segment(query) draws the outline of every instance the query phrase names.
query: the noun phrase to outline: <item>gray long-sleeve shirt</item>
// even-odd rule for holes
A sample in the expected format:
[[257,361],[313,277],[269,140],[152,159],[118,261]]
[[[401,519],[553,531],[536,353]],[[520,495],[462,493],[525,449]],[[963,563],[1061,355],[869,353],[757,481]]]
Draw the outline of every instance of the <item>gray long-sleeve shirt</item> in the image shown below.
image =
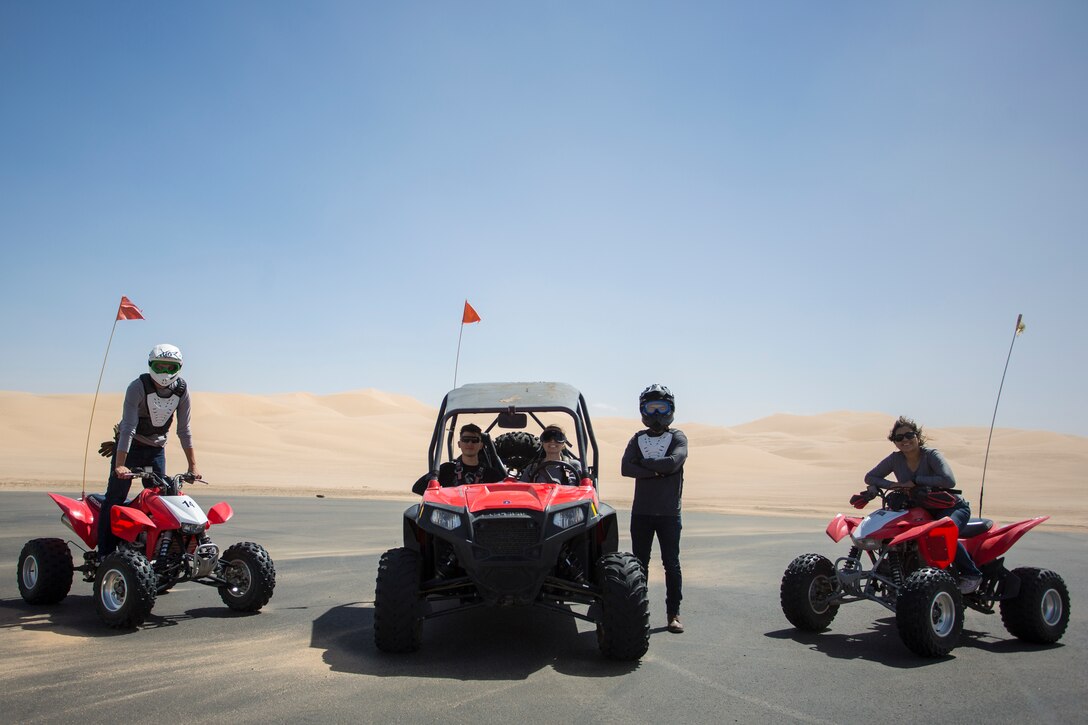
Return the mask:
[[[149,446],[165,447],[167,440],[167,434],[148,436],[137,434],[136,430],[140,417],[149,418],[150,414],[142,381],[138,378],[127,387],[122,413],[116,450],[127,453],[130,449],[133,440]],[[176,432],[183,448],[192,449],[191,416],[191,402],[188,387],[179,399],[176,411]],[[176,380],[170,390],[177,386]]]
[[[630,439],[621,462],[621,475],[635,478],[635,491],[632,509],[633,515],[680,515],[683,484],[683,469],[688,453],[688,440],[682,431],[671,428],[660,435],[671,435],[671,440],[663,454],[648,458],[644,455],[641,443],[653,444],[661,436],[653,436],[649,430],[642,430]],[[640,441],[644,436],[647,441]]]
[[956,481],[949,465],[937,449],[921,448],[922,455],[917,470],[911,470],[903,453],[898,451],[892,453],[865,475],[865,484],[879,488],[888,488],[897,485],[886,478],[890,474],[894,474],[897,484],[906,484],[912,482],[919,486],[950,489],[956,487]]

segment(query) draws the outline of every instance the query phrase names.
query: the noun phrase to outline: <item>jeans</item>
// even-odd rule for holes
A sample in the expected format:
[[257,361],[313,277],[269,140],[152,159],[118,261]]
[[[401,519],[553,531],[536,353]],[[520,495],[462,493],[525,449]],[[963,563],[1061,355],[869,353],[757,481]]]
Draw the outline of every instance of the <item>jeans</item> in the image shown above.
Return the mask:
[[680,560],[680,542],[682,523],[680,515],[636,515],[632,514],[630,530],[634,554],[647,574],[654,536],[656,533],[661,550],[661,557],[665,572],[666,586],[666,611],[669,618],[678,615],[682,598],[682,578]]
[[[962,501],[953,508],[933,512],[935,516],[948,516],[957,526],[961,534],[970,518],[970,506],[966,501]],[[962,542],[958,542],[957,554],[954,560],[958,571],[961,576],[981,576],[981,572],[974,563]]]
[[[117,539],[112,533],[110,523],[110,515],[113,506],[124,502],[128,496],[133,479],[121,479],[116,477],[116,451],[110,465],[110,475],[98,525],[98,551],[101,559],[115,551]],[[131,445],[125,464],[130,470],[141,469],[149,465],[155,473],[165,476],[165,451],[163,447],[143,445],[134,441]]]

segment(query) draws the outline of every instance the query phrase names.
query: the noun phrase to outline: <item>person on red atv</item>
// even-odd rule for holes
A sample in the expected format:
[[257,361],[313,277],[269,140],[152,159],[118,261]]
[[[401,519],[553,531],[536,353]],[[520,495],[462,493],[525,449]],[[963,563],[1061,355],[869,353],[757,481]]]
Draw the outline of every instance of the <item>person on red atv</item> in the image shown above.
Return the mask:
[[[183,359],[180,349],[170,344],[159,344],[152,349],[148,358],[149,372],[141,375],[127,387],[117,438],[112,449],[111,473],[98,524],[98,552],[101,560],[116,549],[116,540],[110,528],[110,513],[113,506],[125,502],[130,489],[132,470],[150,466],[155,473],[165,477],[165,447],[169,430],[176,414],[178,423],[176,431],[188,463],[188,473],[197,478],[201,477],[197,466],[190,425],[191,417],[190,395],[186,383],[180,376]],[[103,451],[108,452],[108,445],[103,443]]]
[[[909,489],[909,498],[900,504],[923,507],[936,518],[949,517],[954,521],[962,534],[970,518],[970,506],[955,487],[956,483],[950,467],[938,450],[926,447],[926,439],[921,428],[912,420],[900,415],[887,438],[898,448],[864,476],[867,490],[851,497],[850,503],[857,508],[862,508],[876,496],[877,489],[886,488]],[[959,588],[964,594],[976,591],[983,576],[971,558],[962,542],[959,542],[955,563],[960,577]],[[889,474],[895,474],[895,483],[886,478]]]

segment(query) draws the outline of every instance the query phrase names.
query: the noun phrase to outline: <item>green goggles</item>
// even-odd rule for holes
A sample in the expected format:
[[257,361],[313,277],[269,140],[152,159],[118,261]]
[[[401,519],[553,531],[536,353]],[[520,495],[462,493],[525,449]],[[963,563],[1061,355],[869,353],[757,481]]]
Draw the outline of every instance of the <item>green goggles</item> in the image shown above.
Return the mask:
[[181,366],[178,362],[161,361],[154,361],[149,363],[151,371],[157,374],[174,374],[181,370]]

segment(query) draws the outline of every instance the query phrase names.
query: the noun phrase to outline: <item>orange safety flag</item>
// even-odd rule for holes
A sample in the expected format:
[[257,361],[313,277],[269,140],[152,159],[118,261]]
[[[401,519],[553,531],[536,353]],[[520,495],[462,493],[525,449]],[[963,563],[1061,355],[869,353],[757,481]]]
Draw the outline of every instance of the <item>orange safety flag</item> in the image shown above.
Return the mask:
[[468,324],[482,321],[479,315],[466,299],[463,314],[462,324]]
[[122,296],[117,313],[116,320],[126,320],[145,319],[140,309],[125,296]]

